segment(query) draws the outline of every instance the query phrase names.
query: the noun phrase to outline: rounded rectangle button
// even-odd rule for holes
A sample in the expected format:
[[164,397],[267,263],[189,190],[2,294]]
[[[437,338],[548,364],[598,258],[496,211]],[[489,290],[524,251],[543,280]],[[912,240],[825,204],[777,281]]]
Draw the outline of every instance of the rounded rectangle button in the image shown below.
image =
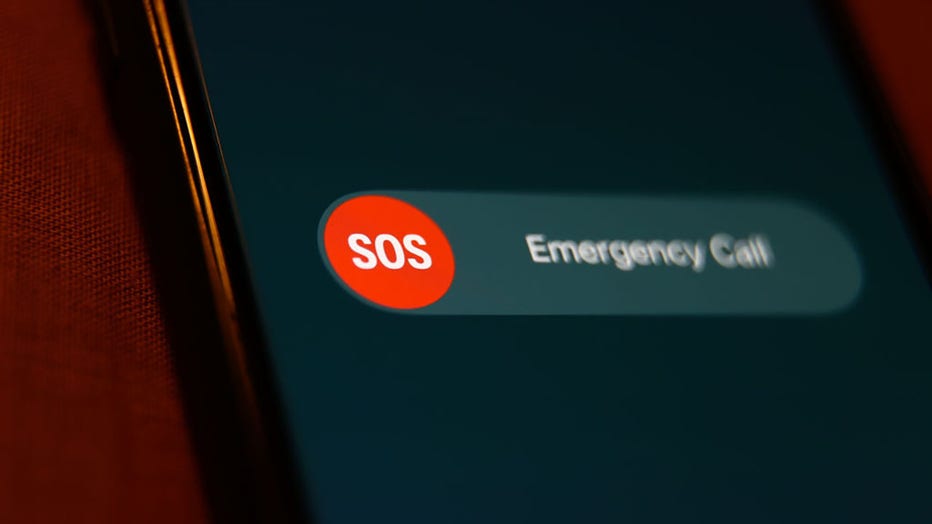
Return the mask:
[[840,311],[856,300],[861,286],[861,269],[855,249],[839,228],[828,218],[805,204],[781,199],[560,195],[417,191],[387,191],[350,194],[334,202],[320,220],[319,245],[325,266],[345,289],[368,304],[385,310],[430,315],[735,315],[818,314]]

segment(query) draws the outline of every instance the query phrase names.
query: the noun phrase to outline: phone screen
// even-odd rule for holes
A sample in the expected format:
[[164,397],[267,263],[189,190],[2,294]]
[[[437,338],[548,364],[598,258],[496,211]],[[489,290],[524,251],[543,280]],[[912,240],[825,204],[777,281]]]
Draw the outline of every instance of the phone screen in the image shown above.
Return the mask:
[[307,499],[320,523],[615,522],[924,522],[932,520],[932,437],[928,281],[861,109],[814,7],[803,1],[741,2],[283,1],[230,3],[190,0],[190,10],[236,200],[273,366]]

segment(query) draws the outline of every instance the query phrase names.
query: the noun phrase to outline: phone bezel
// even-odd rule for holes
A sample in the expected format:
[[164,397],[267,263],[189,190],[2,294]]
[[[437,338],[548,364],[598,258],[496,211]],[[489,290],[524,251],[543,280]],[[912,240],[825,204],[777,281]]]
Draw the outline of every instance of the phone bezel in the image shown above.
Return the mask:
[[[199,229],[205,267],[212,280],[213,295],[228,363],[227,371],[238,386],[235,400],[248,446],[253,448],[245,459],[254,461],[255,487],[262,501],[257,505],[263,522],[306,522],[314,520],[294,460],[294,447],[278,391],[239,225],[239,221],[189,17],[184,0],[142,0],[124,9],[142,9],[146,27],[134,27],[158,59],[150,65],[159,68],[169,107],[178,130],[177,153],[186,159],[187,178],[174,181],[187,184],[190,208],[197,220],[191,226]],[[929,278],[932,259],[932,203],[914,159],[872,69],[852,21],[841,0],[815,1],[816,9],[854,91],[874,145],[889,176],[889,182]],[[131,19],[113,16],[120,26]],[[198,394],[190,390],[185,395]]]

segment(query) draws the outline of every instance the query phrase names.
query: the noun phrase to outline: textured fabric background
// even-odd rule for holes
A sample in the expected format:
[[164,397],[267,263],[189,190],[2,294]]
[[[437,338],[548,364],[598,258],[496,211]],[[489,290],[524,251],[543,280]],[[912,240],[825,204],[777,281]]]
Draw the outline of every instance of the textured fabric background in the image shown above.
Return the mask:
[[149,263],[129,184],[131,176],[110,122],[98,69],[91,15],[79,0],[0,0],[0,523],[44,522],[203,522],[206,515]]
[[[0,5],[0,522],[94,522],[205,522],[207,513],[185,422],[152,271],[130,187],[131,175],[109,118],[96,61],[92,20],[80,0],[1,0]],[[855,1],[857,14],[896,108],[927,173],[932,173],[932,117],[928,94],[932,89],[928,57],[932,51],[932,2],[916,0],[892,2]]]
[[878,75],[910,148],[932,195],[932,95],[932,61],[932,0],[848,0],[848,5],[867,50],[874,69]]

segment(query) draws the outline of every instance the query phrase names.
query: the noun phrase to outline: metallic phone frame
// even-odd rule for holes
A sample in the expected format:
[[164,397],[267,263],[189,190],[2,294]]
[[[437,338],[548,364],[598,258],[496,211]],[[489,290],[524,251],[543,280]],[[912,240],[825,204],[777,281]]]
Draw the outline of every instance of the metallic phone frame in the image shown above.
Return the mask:
[[[240,515],[244,521],[281,522],[308,522],[313,521],[293,456],[294,448],[278,393],[240,230],[236,209],[188,14],[183,0],[99,0],[111,55],[122,61],[140,61],[160,79],[161,96],[153,101],[169,116],[174,136],[170,139],[179,173],[164,173],[163,184],[184,185],[190,213],[189,227],[196,231],[200,243],[202,268],[209,281],[218,328],[216,335],[221,341],[225,351],[224,368],[235,385],[234,400],[244,444],[241,456],[229,459],[250,461],[252,477],[245,480],[256,499],[249,512]],[[815,1],[816,10],[857,99],[873,143],[881,157],[892,189],[929,277],[932,258],[932,203],[892,112],[883,97],[855,30],[840,0]],[[188,387],[185,395],[198,394]],[[214,505],[235,502],[219,500]]]

